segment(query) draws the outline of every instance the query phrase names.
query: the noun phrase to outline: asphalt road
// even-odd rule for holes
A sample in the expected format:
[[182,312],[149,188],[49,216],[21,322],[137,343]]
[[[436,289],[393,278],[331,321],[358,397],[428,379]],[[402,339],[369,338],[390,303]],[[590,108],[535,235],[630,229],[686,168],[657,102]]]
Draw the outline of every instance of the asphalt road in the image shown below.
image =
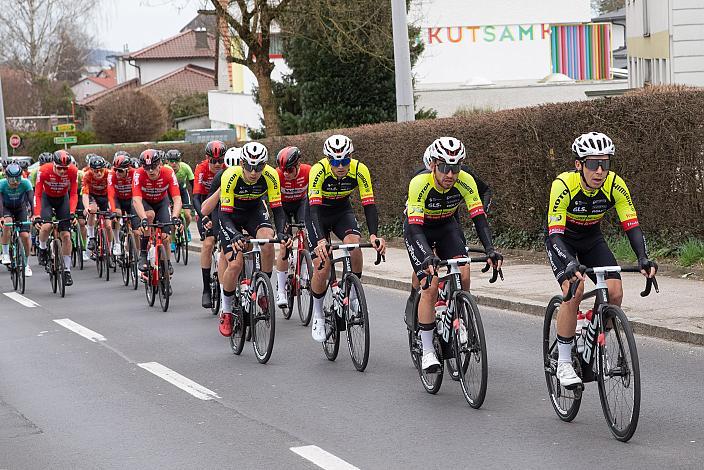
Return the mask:
[[[579,415],[570,425],[559,421],[548,402],[540,355],[541,318],[486,308],[482,310],[489,350],[489,384],[485,403],[479,411],[467,407],[458,384],[447,377],[438,395],[426,394],[410,361],[401,312],[407,293],[366,286],[371,313],[371,357],[366,373],[355,372],[344,344],[336,362],[329,362],[294,315],[288,322],[278,316],[274,353],[268,365],[258,365],[249,343],[240,357],[231,354],[228,341],[219,335],[215,318],[200,307],[200,274],[195,256],[187,268],[177,264],[170,312],[147,307],[143,290],[133,291],[122,286],[118,275],[108,283],[98,279],[94,266],[74,273],[75,284],[63,300],[49,291],[48,277],[37,268],[25,295],[39,305],[31,308],[0,294],[0,468],[318,468],[314,461],[324,468],[544,468],[548,465],[568,468],[598,465],[619,468],[702,468],[704,460],[704,348],[638,337],[643,390],[639,429],[627,445],[613,439],[602,416],[596,384],[588,384]],[[183,390],[150,371],[174,371]],[[9,274],[1,272],[0,292],[10,292]],[[74,331],[93,337],[92,341]]]

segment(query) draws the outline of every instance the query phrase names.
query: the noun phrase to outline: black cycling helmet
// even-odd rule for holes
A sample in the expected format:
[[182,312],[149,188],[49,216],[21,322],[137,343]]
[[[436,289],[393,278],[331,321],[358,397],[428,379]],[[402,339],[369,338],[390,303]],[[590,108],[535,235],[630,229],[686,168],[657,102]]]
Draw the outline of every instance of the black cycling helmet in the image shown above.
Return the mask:
[[116,169],[128,169],[132,165],[129,156],[123,155],[116,155],[113,160],[113,167]]
[[139,168],[140,166],[140,162],[139,158],[133,157],[131,157],[130,160],[131,166],[134,168]]
[[53,154],[49,152],[42,152],[38,157],[38,161],[40,165],[42,165],[46,163],[49,163],[53,161]]
[[20,160],[18,163],[21,168],[21,169],[26,170],[29,166],[29,161],[27,160]]
[[140,166],[150,166],[155,165],[161,162],[163,154],[160,150],[148,149],[141,153],[139,158]]
[[72,162],[73,157],[65,150],[58,150],[54,152],[53,159],[54,163],[59,166],[63,166],[68,167]]
[[300,160],[302,155],[300,149],[294,146],[285,147],[278,152],[277,159],[278,166],[283,170],[287,170],[293,168]]
[[223,142],[218,140],[214,140],[207,143],[205,150],[205,154],[208,159],[223,161],[225,153],[227,148]]
[[106,168],[107,164],[106,160],[103,157],[96,155],[89,160],[89,167],[94,170]]
[[166,152],[165,155],[166,160],[170,162],[174,162],[181,161],[182,157],[182,154],[180,150],[176,149],[171,149]]
[[5,170],[6,177],[9,179],[12,178],[17,178],[15,179],[21,178],[22,174],[22,169],[19,164],[18,164],[14,162],[10,162],[10,163],[6,165]]

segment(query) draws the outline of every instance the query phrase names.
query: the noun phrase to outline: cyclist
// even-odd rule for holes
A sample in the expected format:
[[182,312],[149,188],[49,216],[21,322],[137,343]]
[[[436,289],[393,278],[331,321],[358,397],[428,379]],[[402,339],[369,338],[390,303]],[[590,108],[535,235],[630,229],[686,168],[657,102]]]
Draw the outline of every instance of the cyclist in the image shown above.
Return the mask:
[[[192,218],[190,208],[192,204],[190,194],[193,194],[194,182],[194,173],[189,164],[182,161],[182,152],[176,149],[173,149],[166,152],[166,159],[168,164],[175,172],[178,182],[186,225],[186,227],[190,227]],[[190,243],[191,239],[190,230],[185,230],[187,239]],[[172,240],[172,251],[175,251],[175,245]]]
[[[587,267],[612,266],[617,263],[600,230],[600,222],[610,208],[615,207],[621,224],[638,259],[638,263],[644,276],[653,277],[657,271],[657,263],[649,259],[645,240],[632,199],[624,180],[609,169],[616,150],[612,140],[603,133],[590,132],[575,139],[571,149],[575,155],[575,170],[562,173],[552,183],[549,202],[545,243],[547,253],[553,272],[565,296],[569,289],[570,282],[576,280],[585,281],[580,271],[580,264]],[[572,388],[579,386],[582,382],[575,372],[571,362],[572,345],[575,334],[578,307],[585,288],[581,282],[572,301],[561,303],[557,322],[558,360],[557,376],[563,387]],[[623,294],[620,273],[608,273],[606,278],[609,294],[609,303],[621,305]]]
[[[309,208],[307,193],[311,165],[301,163],[302,153],[298,147],[289,146],[280,150],[277,156],[277,170],[281,184],[282,206],[288,221],[293,220],[297,223],[305,223],[308,218]],[[282,257],[285,250],[276,258],[277,280],[277,306],[282,307],[287,306],[287,300],[285,287],[288,273],[288,262]]]
[[[174,172],[170,167],[161,165],[163,152],[152,149],[147,149],[141,153],[139,158],[141,167],[134,173],[132,192],[132,200],[134,211],[141,222],[140,257],[139,268],[142,272],[147,270],[147,251],[149,231],[147,225],[156,222],[166,223],[172,222],[177,226],[181,224],[180,213],[182,206],[178,183]],[[163,233],[167,234],[164,244],[167,251],[169,274],[173,273],[173,269],[170,258],[170,226],[163,227]],[[169,214],[169,199],[169,195],[173,201],[173,208]]]
[[[285,223],[285,217],[281,204],[280,184],[277,172],[266,163],[268,159],[268,151],[263,144],[255,142],[248,142],[242,147],[241,166],[230,167],[223,172],[221,182],[220,213],[219,218],[221,247],[228,260],[227,266],[222,280],[223,290],[223,302],[219,330],[222,335],[230,336],[232,332],[233,320],[232,298],[237,287],[237,280],[243,265],[243,257],[241,253],[234,255],[235,251],[243,251],[245,244],[243,230],[257,238],[273,238],[275,234],[264,199],[266,194],[273,213],[278,236],[282,240],[286,238],[282,233]],[[272,244],[262,246],[262,270],[270,277],[272,272],[274,252]]]
[[[70,219],[75,217],[78,199],[77,168],[71,164],[72,158],[70,154],[64,150],[59,150],[54,153],[54,160],[53,165],[45,165],[40,168],[36,181],[34,211],[35,221],[41,218],[44,221],[49,221],[54,214],[59,221],[58,228],[62,242],[62,254],[64,258],[64,284],[70,287],[73,283],[70,270],[71,264],[70,256],[72,247],[70,239]],[[38,238],[39,242],[39,263],[44,266],[48,263],[48,255],[47,242],[52,227],[52,223],[44,223],[41,227]]]
[[[34,196],[34,192],[31,184],[27,178],[22,177],[22,170],[20,166],[14,163],[11,163],[5,167],[5,177],[7,178],[0,181],[0,216],[5,223],[11,223],[13,218],[15,223],[27,222],[28,218],[27,206],[29,206],[31,214]],[[9,244],[11,233],[9,226],[3,225],[2,232],[2,264],[10,265],[9,248]],[[30,254],[30,243],[29,228],[26,224],[20,226],[20,236],[25,249],[25,254]],[[25,263],[25,276],[32,276],[32,271],[28,263]]]
[[[370,241],[378,252],[384,254],[386,246],[385,240],[377,236],[378,226],[378,214],[375,202],[370,174],[366,165],[351,157],[354,151],[352,141],[345,135],[332,135],[324,142],[323,151],[325,157],[313,165],[310,170],[308,195],[310,216],[308,222],[309,243],[312,249],[315,266],[311,287],[313,298],[312,338],[318,342],[325,342],[324,319],[322,308],[323,299],[327,290],[331,263],[326,261],[323,269],[319,269],[321,263],[329,259],[327,243],[331,231],[345,243],[361,243],[361,234],[349,198],[354,189],[358,188],[370,236]],[[363,267],[363,257],[360,249],[351,252],[352,272],[361,279]],[[378,239],[379,245],[375,246]]]
[[212,302],[210,287],[210,282],[211,272],[210,272],[212,253],[215,245],[215,238],[212,230],[205,229],[202,224],[202,219],[201,204],[208,196],[214,177],[222,168],[226,148],[224,143],[216,140],[208,142],[205,148],[205,159],[197,165],[195,172],[195,183],[193,193],[193,206],[198,216],[197,225],[202,243],[200,258],[203,288],[202,297],[202,308],[211,308]]
[[[132,226],[135,231],[138,229],[140,221],[134,215],[134,211],[132,205],[132,183],[135,170],[131,166],[129,155],[125,155],[124,153],[116,152],[113,161],[113,168],[108,175],[108,197],[111,211],[119,216],[132,214]],[[119,227],[123,222],[121,218],[118,223],[113,225],[113,230],[114,240],[119,240]],[[113,254],[119,257],[122,253],[122,245],[116,242],[113,246]]]
[[[110,210],[108,198],[108,172],[105,167],[107,163],[103,157],[96,155],[89,160],[89,169],[84,174],[82,181],[81,199],[85,208],[83,212],[87,219],[88,242],[87,247],[88,251],[94,251],[96,248],[95,227],[96,219],[96,212],[99,210],[105,212]],[[105,236],[109,247],[112,240],[112,230],[106,230]]]
[[[488,264],[498,269],[502,266],[503,256],[494,249],[484,209],[474,178],[460,168],[466,157],[465,145],[454,137],[442,137],[434,141],[431,153],[431,171],[422,173],[412,179],[409,185],[407,206],[408,220],[404,227],[404,238],[413,270],[420,281],[427,275],[434,275],[436,266],[440,258],[447,259],[466,256],[465,243],[461,227],[454,215],[464,199],[480,240],[489,258]],[[435,328],[434,306],[438,295],[438,281],[436,277],[428,289],[422,290],[418,310],[418,320],[423,348],[422,369],[433,372],[439,365],[433,345],[433,332]],[[463,289],[468,290],[470,281],[470,269],[468,264],[460,268]]]
[[53,163],[53,154],[49,152],[44,152],[39,155],[38,159],[39,165],[38,167],[30,171],[29,179],[33,187],[37,186],[36,185],[36,180],[37,174],[40,168],[44,165],[48,163]]

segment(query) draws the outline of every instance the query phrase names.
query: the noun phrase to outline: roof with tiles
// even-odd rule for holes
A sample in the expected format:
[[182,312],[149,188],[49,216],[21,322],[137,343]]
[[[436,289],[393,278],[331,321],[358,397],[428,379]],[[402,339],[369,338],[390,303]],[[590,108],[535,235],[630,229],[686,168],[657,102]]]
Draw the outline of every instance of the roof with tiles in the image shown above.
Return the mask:
[[162,59],[185,58],[192,58],[201,57],[206,58],[215,57],[216,41],[213,35],[203,31],[202,34],[207,34],[207,47],[198,47],[197,40],[197,35],[202,32],[189,29],[177,35],[146,47],[138,51],[122,55],[126,59]]

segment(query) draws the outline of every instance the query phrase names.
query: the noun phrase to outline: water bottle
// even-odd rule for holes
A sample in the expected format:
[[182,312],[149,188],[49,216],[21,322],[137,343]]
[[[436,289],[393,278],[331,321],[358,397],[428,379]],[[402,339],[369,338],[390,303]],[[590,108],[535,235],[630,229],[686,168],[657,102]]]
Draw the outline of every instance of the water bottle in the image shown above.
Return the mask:
[[148,259],[150,263],[153,263],[155,258],[155,247],[153,246],[149,248],[148,255]]
[[447,303],[443,300],[438,300],[436,303],[434,308],[435,312],[435,316],[438,334],[442,337],[446,336],[445,335],[445,329],[444,320],[446,315],[447,307]]
[[578,311],[576,328],[575,333],[577,352],[581,354],[584,349],[584,339],[588,323],[586,319],[586,315],[579,311]]

